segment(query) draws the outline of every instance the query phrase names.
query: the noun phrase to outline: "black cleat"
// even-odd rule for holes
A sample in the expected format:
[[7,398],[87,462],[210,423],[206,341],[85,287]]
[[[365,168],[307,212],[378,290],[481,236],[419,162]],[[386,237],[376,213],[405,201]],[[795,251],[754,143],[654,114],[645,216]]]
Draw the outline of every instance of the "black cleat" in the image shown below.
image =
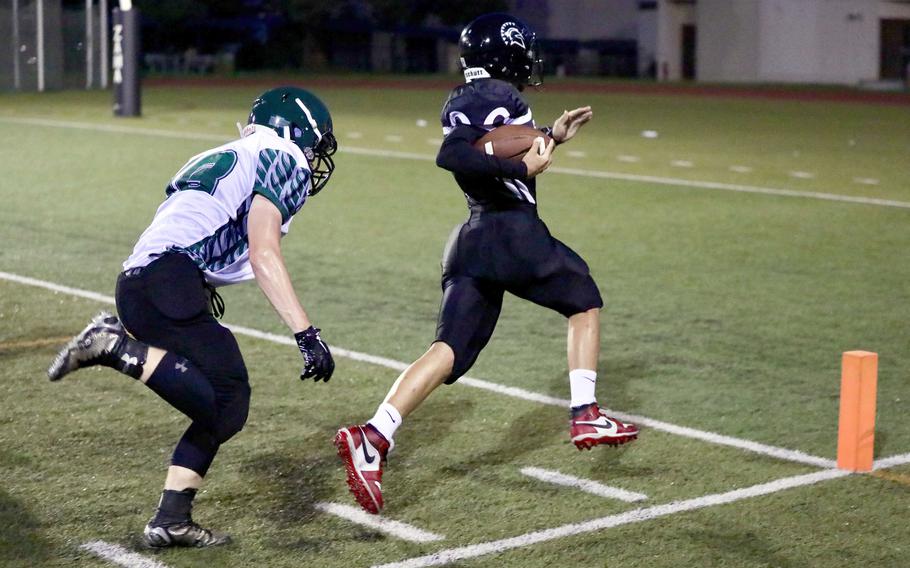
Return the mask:
[[191,520],[164,526],[154,526],[150,523],[144,528],[144,540],[147,546],[154,548],[183,547],[194,547],[198,548],[230,544],[232,540],[230,535],[211,531],[202,527]]
[[122,324],[117,317],[106,311],[102,311],[97,314],[84,330],[77,335],[60,351],[46,372],[51,381],[58,381],[71,372],[81,368],[103,363],[109,363],[115,356],[118,346],[126,337],[126,332]]

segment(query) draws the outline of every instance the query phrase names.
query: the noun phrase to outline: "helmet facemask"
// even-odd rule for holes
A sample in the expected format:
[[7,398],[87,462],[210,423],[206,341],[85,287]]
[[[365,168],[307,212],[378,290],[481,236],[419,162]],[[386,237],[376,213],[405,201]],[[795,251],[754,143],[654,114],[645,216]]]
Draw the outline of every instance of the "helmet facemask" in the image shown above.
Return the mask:
[[332,157],[337,149],[337,141],[332,132],[326,132],[317,144],[315,148],[305,148],[304,153],[310,164],[312,178],[311,189],[308,191],[310,196],[317,194],[327,183],[335,167],[334,161]]
[[535,37],[531,42],[527,54],[531,63],[530,66],[528,80],[526,84],[535,88],[541,86],[543,83],[543,59],[541,56],[538,43]]

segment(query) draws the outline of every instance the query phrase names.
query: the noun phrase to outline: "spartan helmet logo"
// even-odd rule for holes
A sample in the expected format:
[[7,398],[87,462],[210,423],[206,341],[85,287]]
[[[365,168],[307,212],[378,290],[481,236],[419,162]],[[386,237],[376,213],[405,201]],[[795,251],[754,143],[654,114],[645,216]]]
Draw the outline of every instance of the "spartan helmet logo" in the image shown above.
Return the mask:
[[526,49],[525,39],[522,33],[516,23],[511,21],[507,21],[501,25],[501,37],[506,46],[519,45],[522,49]]

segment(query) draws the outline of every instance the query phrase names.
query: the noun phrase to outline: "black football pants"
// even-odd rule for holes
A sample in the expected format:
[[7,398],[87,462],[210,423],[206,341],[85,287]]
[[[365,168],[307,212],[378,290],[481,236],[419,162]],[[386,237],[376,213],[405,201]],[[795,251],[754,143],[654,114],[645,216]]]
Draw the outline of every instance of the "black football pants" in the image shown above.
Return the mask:
[[220,446],[243,428],[247,418],[250,396],[247,370],[234,335],[211,315],[202,271],[184,254],[170,253],[157,259],[143,269],[123,272],[117,282],[116,299],[119,315],[125,327],[137,340],[169,352],[146,385],[193,420],[172,454],[172,464],[188,468],[204,477]]

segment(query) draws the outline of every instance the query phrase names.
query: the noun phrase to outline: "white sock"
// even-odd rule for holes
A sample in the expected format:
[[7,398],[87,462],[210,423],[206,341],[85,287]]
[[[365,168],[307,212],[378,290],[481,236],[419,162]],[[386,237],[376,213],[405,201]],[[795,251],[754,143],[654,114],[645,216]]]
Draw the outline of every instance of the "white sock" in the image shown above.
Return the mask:
[[576,369],[570,371],[569,376],[571,396],[571,407],[578,407],[596,402],[595,394],[595,390],[597,374],[596,371],[584,369]]
[[395,432],[402,422],[402,418],[399,412],[395,407],[385,401],[378,408],[373,418],[368,421],[368,424],[376,428],[383,437],[391,444],[393,443],[393,437]]

